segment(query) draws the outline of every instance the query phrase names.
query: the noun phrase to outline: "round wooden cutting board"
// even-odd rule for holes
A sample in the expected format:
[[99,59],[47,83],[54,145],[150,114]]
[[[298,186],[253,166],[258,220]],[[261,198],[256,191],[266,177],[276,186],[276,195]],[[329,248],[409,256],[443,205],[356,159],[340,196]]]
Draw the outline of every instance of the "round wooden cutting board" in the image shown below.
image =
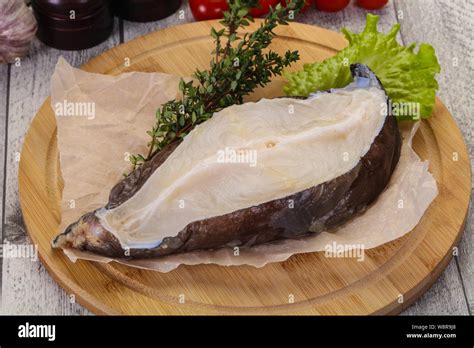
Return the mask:
[[[224,267],[213,265],[184,266],[165,274],[132,268],[113,263],[107,265],[84,261],[73,263],[60,251],[51,249],[50,242],[57,232],[59,221],[59,199],[62,185],[59,169],[55,117],[47,99],[33,121],[22,150],[19,175],[19,191],[24,218],[32,242],[38,245],[41,260],[55,280],[83,305],[95,313],[114,314],[383,314],[400,312],[430,287],[447,265],[463,231],[471,193],[471,176],[469,159],[462,136],[451,115],[438,99],[432,119],[423,122],[414,140],[414,148],[421,157],[430,161],[430,170],[438,181],[439,194],[415,229],[400,239],[367,251],[363,263],[351,258],[326,258],[323,253],[298,254],[281,263],[273,263],[259,269],[248,266]],[[166,72],[189,77],[196,68],[204,69],[208,66],[213,43],[209,35],[211,26],[218,26],[216,21],[182,25],[146,35],[114,48],[93,59],[82,67],[86,71],[107,74],[116,74],[127,71]],[[334,54],[347,44],[342,35],[316,27],[298,24],[277,28],[278,35],[271,48],[281,53],[288,49],[298,49],[302,58],[292,69],[301,69],[304,62],[320,61]],[[124,67],[125,58],[130,58],[130,67]]]

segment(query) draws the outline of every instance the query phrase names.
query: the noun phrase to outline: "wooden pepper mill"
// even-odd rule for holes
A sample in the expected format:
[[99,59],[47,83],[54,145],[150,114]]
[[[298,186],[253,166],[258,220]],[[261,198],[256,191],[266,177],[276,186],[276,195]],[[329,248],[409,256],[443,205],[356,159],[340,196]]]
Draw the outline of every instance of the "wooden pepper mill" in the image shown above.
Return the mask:
[[32,0],[31,3],[38,25],[37,37],[48,46],[64,50],[78,50],[92,47],[106,40],[110,35],[113,29],[114,22],[112,8],[110,0]]
[[182,2],[181,0],[114,0],[113,3],[115,14],[123,19],[138,22],[145,22],[158,20],[169,16],[178,10]]

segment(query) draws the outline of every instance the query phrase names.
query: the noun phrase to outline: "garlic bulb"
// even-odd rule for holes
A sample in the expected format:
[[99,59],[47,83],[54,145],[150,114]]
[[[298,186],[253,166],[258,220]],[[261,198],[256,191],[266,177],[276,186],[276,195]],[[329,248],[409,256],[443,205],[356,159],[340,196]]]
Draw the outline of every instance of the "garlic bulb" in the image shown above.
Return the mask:
[[23,0],[0,0],[0,63],[10,63],[15,61],[15,59],[24,56],[28,52],[31,42],[36,32],[37,27],[35,17],[26,5]]

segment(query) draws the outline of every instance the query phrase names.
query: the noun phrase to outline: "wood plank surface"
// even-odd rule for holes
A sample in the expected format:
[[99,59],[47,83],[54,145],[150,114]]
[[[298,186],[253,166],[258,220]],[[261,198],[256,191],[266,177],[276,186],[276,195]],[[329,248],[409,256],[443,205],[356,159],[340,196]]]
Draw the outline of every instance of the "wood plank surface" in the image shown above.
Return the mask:
[[[472,97],[474,93],[474,85],[472,81],[474,74],[474,2],[470,0],[453,1],[449,0],[396,0],[394,3],[396,11],[400,14],[401,32],[405,44],[412,42],[426,42],[432,44],[435,48],[442,70],[438,78],[440,88],[438,94],[455,118],[464,136],[471,160],[471,166],[474,166],[474,101]],[[460,272],[460,280],[452,279],[461,286],[468,305],[468,310],[471,315],[474,309],[474,247],[473,212],[472,205],[465,232],[459,247],[459,256],[454,257]],[[440,286],[434,288],[433,296],[442,304],[449,300],[456,301],[451,297],[446,297],[440,292],[436,292],[437,288],[451,288],[451,284],[439,284]],[[452,314],[464,313],[465,309],[458,307]],[[436,314],[439,310],[433,307],[435,311],[423,312],[419,314]],[[451,306],[457,304],[461,305],[461,302],[452,302]],[[440,278],[440,282],[447,278]],[[432,307],[426,305],[426,309]]]
[[[47,47],[38,40],[34,40],[30,54],[21,60],[20,66],[12,66],[11,71],[10,86],[9,115],[5,186],[5,227],[3,233],[4,241],[16,244],[22,244],[29,243],[26,234],[18,199],[18,186],[17,182],[18,172],[19,155],[25,134],[29,127],[31,121],[39,107],[50,93],[49,83],[58,57],[63,56],[72,66],[79,66],[106,50],[119,44],[119,25],[116,19],[114,30],[110,38],[97,46],[87,50],[79,51],[63,51]],[[15,314],[39,313],[72,314],[77,313],[68,306],[64,305],[65,293],[59,286],[52,281],[42,265],[29,260],[3,258],[2,289],[2,301],[4,313]],[[23,274],[25,277],[16,277],[15,274]],[[23,293],[22,297],[17,297],[17,293]],[[41,288],[36,284],[44,284]],[[85,309],[78,312],[84,313]]]
[[[456,260],[462,282],[463,290],[469,306],[468,310],[470,315],[473,315],[474,311],[474,262],[472,253],[474,252],[474,205],[471,197],[471,205],[468,220],[464,234],[459,247],[459,256],[456,257]],[[470,196],[474,198],[474,189]]]
[[3,263],[3,281],[4,283],[2,301],[3,305],[2,314],[27,315],[87,315],[91,313],[75,302],[75,297],[65,292],[51,277],[40,262],[27,259],[19,258],[17,259],[11,259]]
[[453,259],[439,278],[428,291],[424,294],[411,306],[402,313],[402,315],[468,315],[468,308],[466,300],[464,296],[461,282],[458,270],[456,265],[456,261]]
[[[397,0],[390,2],[388,6],[376,13],[381,15],[380,28],[387,31],[395,22],[397,11],[402,11],[401,30],[405,44],[413,41],[428,42],[434,45],[443,67],[440,96],[459,123],[468,144],[472,163],[474,131],[472,109],[472,84],[465,76],[473,76],[473,30],[474,6],[473,1]],[[58,54],[63,54],[70,63],[77,66],[108,48],[118,44],[119,36],[117,25],[113,37],[103,44],[93,49],[80,52],[61,52],[46,47],[36,42],[26,64],[26,70],[12,70],[12,87],[10,91],[10,107],[15,115],[8,129],[11,134],[8,142],[7,177],[3,178],[3,155],[0,148],[0,179],[6,180],[6,203],[0,198],[0,207],[5,204],[6,216],[2,217],[6,226],[5,237],[10,241],[25,242],[25,232],[18,204],[16,181],[18,164],[15,158],[21,145],[23,135],[28,127],[31,118],[49,92],[49,82]],[[81,314],[87,312],[76,305],[70,306],[68,295],[57,286],[39,264],[33,265],[30,260],[5,260],[2,285],[6,298],[4,307],[8,313],[20,313]],[[430,290],[411,307],[404,314],[467,314],[466,297],[472,314],[474,299],[473,211],[472,206],[467,228],[460,246],[460,254]],[[329,14],[313,10],[301,16],[299,21],[338,31],[343,25],[353,30],[361,30],[365,22],[363,11],[352,4],[341,13]],[[180,11],[163,20],[149,23],[136,23],[123,21],[123,38],[127,41],[140,35],[166,27],[193,21],[187,2],[183,1]],[[2,127],[5,123],[6,76],[6,66],[0,66],[0,142],[5,143],[5,133]],[[457,56],[458,66],[451,66]],[[21,278],[14,275],[21,274]]]
[[[8,74],[9,66],[6,64],[0,66],[0,184],[0,215],[2,219],[1,221],[3,222],[3,202],[4,182],[4,169],[5,149],[5,145],[7,122],[7,110],[8,78]],[[3,223],[0,226],[0,236],[4,235],[3,234]]]
[[[6,64],[0,66],[0,215],[1,219],[0,226],[0,240],[1,242],[3,237],[4,207],[4,198],[5,174],[5,153],[7,134],[6,135],[7,123],[7,115],[8,83],[8,74],[9,66]],[[0,276],[0,303],[1,305],[1,280]],[[2,264],[0,261],[0,275],[1,277],[2,271]]]
[[[39,110],[23,147],[20,168],[20,195],[30,236],[39,245],[41,256],[54,278],[65,288],[78,294],[78,300],[96,313],[148,314],[259,313],[340,314],[397,313],[421,295],[443,271],[451,259],[453,243],[457,243],[468,206],[471,178],[467,150],[459,151],[459,161],[451,161],[453,149],[462,149],[463,141],[460,133],[446,108],[438,101],[432,118],[422,124],[414,143],[415,150],[424,158],[430,158],[431,170],[438,182],[440,192],[414,230],[401,239],[380,246],[367,252],[364,262],[345,260],[330,260],[320,253],[310,253],[295,256],[283,263],[272,263],[261,269],[249,267],[220,267],[209,265],[183,267],[166,274],[139,270],[115,264],[102,266],[99,273],[95,264],[84,262],[73,265],[66,257],[53,251],[50,244],[57,228],[58,220],[50,212],[57,209],[59,193],[55,172],[58,167],[56,144],[54,140],[55,118],[50,107],[45,105]],[[211,38],[207,36],[215,22],[201,22],[170,28],[143,36],[98,56],[86,64],[85,69],[99,73],[111,72],[118,73],[129,70],[152,71],[158,70],[187,76],[194,68],[207,66],[213,45]],[[295,24],[277,29],[282,35],[274,40],[273,49],[281,53],[290,47],[300,49],[302,58],[292,69],[301,68],[303,61],[313,61],[326,58],[345,46],[343,38],[334,32],[307,25]],[[181,291],[187,295],[186,306],[181,305],[176,297]],[[299,301],[288,304],[288,294],[295,294]],[[134,66],[123,67],[124,57],[129,57]],[[397,299],[401,293],[406,301],[401,305]],[[193,57],[193,65],[189,65],[189,57]]]

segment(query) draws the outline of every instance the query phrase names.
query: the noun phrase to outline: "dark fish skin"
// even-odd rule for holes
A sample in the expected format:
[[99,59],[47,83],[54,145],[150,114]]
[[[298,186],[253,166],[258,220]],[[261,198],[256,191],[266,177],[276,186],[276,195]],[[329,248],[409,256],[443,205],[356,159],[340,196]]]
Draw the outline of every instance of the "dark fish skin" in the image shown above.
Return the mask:
[[114,208],[122,204],[134,195],[154,172],[169,156],[178,146],[181,141],[175,141],[165,147],[150,160],[146,162],[128,175],[113,187],[109,196],[109,201],[105,208],[109,209]]
[[[115,236],[102,227],[94,212],[86,214],[68,228],[53,241],[53,247],[74,248],[106,256],[120,258],[152,258],[176,253],[236,246],[246,247],[283,239],[298,238],[314,233],[330,230],[345,223],[368,207],[386,187],[399,160],[402,142],[396,119],[390,115],[386,119],[380,132],[376,137],[369,150],[352,170],[329,181],[286,197],[219,216],[190,223],[174,237],[166,237],[158,247],[151,249],[136,249],[124,250]],[[176,144],[164,149],[146,164],[116,185],[111,192],[107,206],[111,208],[120,205],[134,194],[154,171],[160,166],[178,145]],[[356,64],[353,68],[353,74],[363,76],[368,74],[368,69]]]

